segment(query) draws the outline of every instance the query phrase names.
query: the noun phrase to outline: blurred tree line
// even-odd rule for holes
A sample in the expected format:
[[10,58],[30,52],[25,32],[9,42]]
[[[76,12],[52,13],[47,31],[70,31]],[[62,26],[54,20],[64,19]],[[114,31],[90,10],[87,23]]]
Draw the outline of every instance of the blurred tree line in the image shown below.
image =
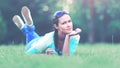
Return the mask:
[[60,10],[68,10],[70,13],[70,15],[72,18],[74,25],[75,28],[78,27],[82,29],[81,38],[80,42],[83,43],[95,43],[100,42],[115,43],[119,43],[120,41],[120,26],[119,28],[120,22],[120,10],[119,5],[120,7],[120,1],[118,0],[1,0],[0,3],[0,44],[12,44],[25,43],[25,37],[21,31],[16,27],[12,20],[12,17],[17,14],[21,16],[21,10],[22,6],[27,6],[30,8],[33,20],[36,27],[36,31],[39,35],[43,35],[47,32],[49,32],[53,30],[52,27],[52,20],[51,22],[52,15],[55,11]]

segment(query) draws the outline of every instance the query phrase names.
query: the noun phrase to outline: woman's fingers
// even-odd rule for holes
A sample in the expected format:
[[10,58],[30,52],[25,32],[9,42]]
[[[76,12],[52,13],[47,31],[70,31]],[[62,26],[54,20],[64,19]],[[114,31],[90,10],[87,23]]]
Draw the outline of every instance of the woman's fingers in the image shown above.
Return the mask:
[[46,53],[47,55],[54,54],[54,50],[52,48],[48,48],[46,51]]
[[83,31],[79,28],[76,28],[75,30],[76,34],[78,34]]
[[79,28],[76,29],[69,34],[69,36],[73,36],[78,34],[83,31]]

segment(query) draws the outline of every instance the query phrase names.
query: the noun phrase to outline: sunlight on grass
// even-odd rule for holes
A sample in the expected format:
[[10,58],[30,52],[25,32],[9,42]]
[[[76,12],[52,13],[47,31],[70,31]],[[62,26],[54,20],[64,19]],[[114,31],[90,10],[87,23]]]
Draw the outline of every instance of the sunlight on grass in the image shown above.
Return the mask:
[[81,45],[77,48],[77,52],[74,55],[70,56],[63,56],[51,55],[35,54],[30,55],[25,53],[25,47],[24,45],[12,46],[13,45],[5,46],[4,45],[0,46],[0,67],[3,68],[49,68],[47,67],[52,68],[67,68],[65,67],[72,68],[119,68],[120,60],[119,62],[120,58],[120,51],[119,47],[120,48],[119,44],[113,44],[115,45],[109,44],[92,44],[94,45],[86,44],[79,44]]

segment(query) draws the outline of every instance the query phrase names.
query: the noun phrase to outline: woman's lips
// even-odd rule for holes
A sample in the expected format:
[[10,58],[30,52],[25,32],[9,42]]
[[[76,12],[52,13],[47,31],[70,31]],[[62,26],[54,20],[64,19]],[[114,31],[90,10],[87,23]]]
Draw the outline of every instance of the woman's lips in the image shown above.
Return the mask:
[[71,29],[67,29],[65,30],[71,31],[73,29],[69,28]]

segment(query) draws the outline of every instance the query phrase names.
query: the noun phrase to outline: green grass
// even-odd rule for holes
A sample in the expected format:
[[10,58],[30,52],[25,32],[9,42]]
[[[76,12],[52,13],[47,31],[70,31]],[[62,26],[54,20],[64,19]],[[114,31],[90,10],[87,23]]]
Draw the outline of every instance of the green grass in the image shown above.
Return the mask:
[[14,45],[5,46],[3,45],[0,46],[0,68],[119,68],[120,62],[120,44],[96,44],[92,45],[88,44],[80,44],[80,45],[77,49],[76,53],[74,55],[70,56],[63,56],[51,55],[35,54],[30,55],[25,53],[25,46],[21,45],[16,46]]

